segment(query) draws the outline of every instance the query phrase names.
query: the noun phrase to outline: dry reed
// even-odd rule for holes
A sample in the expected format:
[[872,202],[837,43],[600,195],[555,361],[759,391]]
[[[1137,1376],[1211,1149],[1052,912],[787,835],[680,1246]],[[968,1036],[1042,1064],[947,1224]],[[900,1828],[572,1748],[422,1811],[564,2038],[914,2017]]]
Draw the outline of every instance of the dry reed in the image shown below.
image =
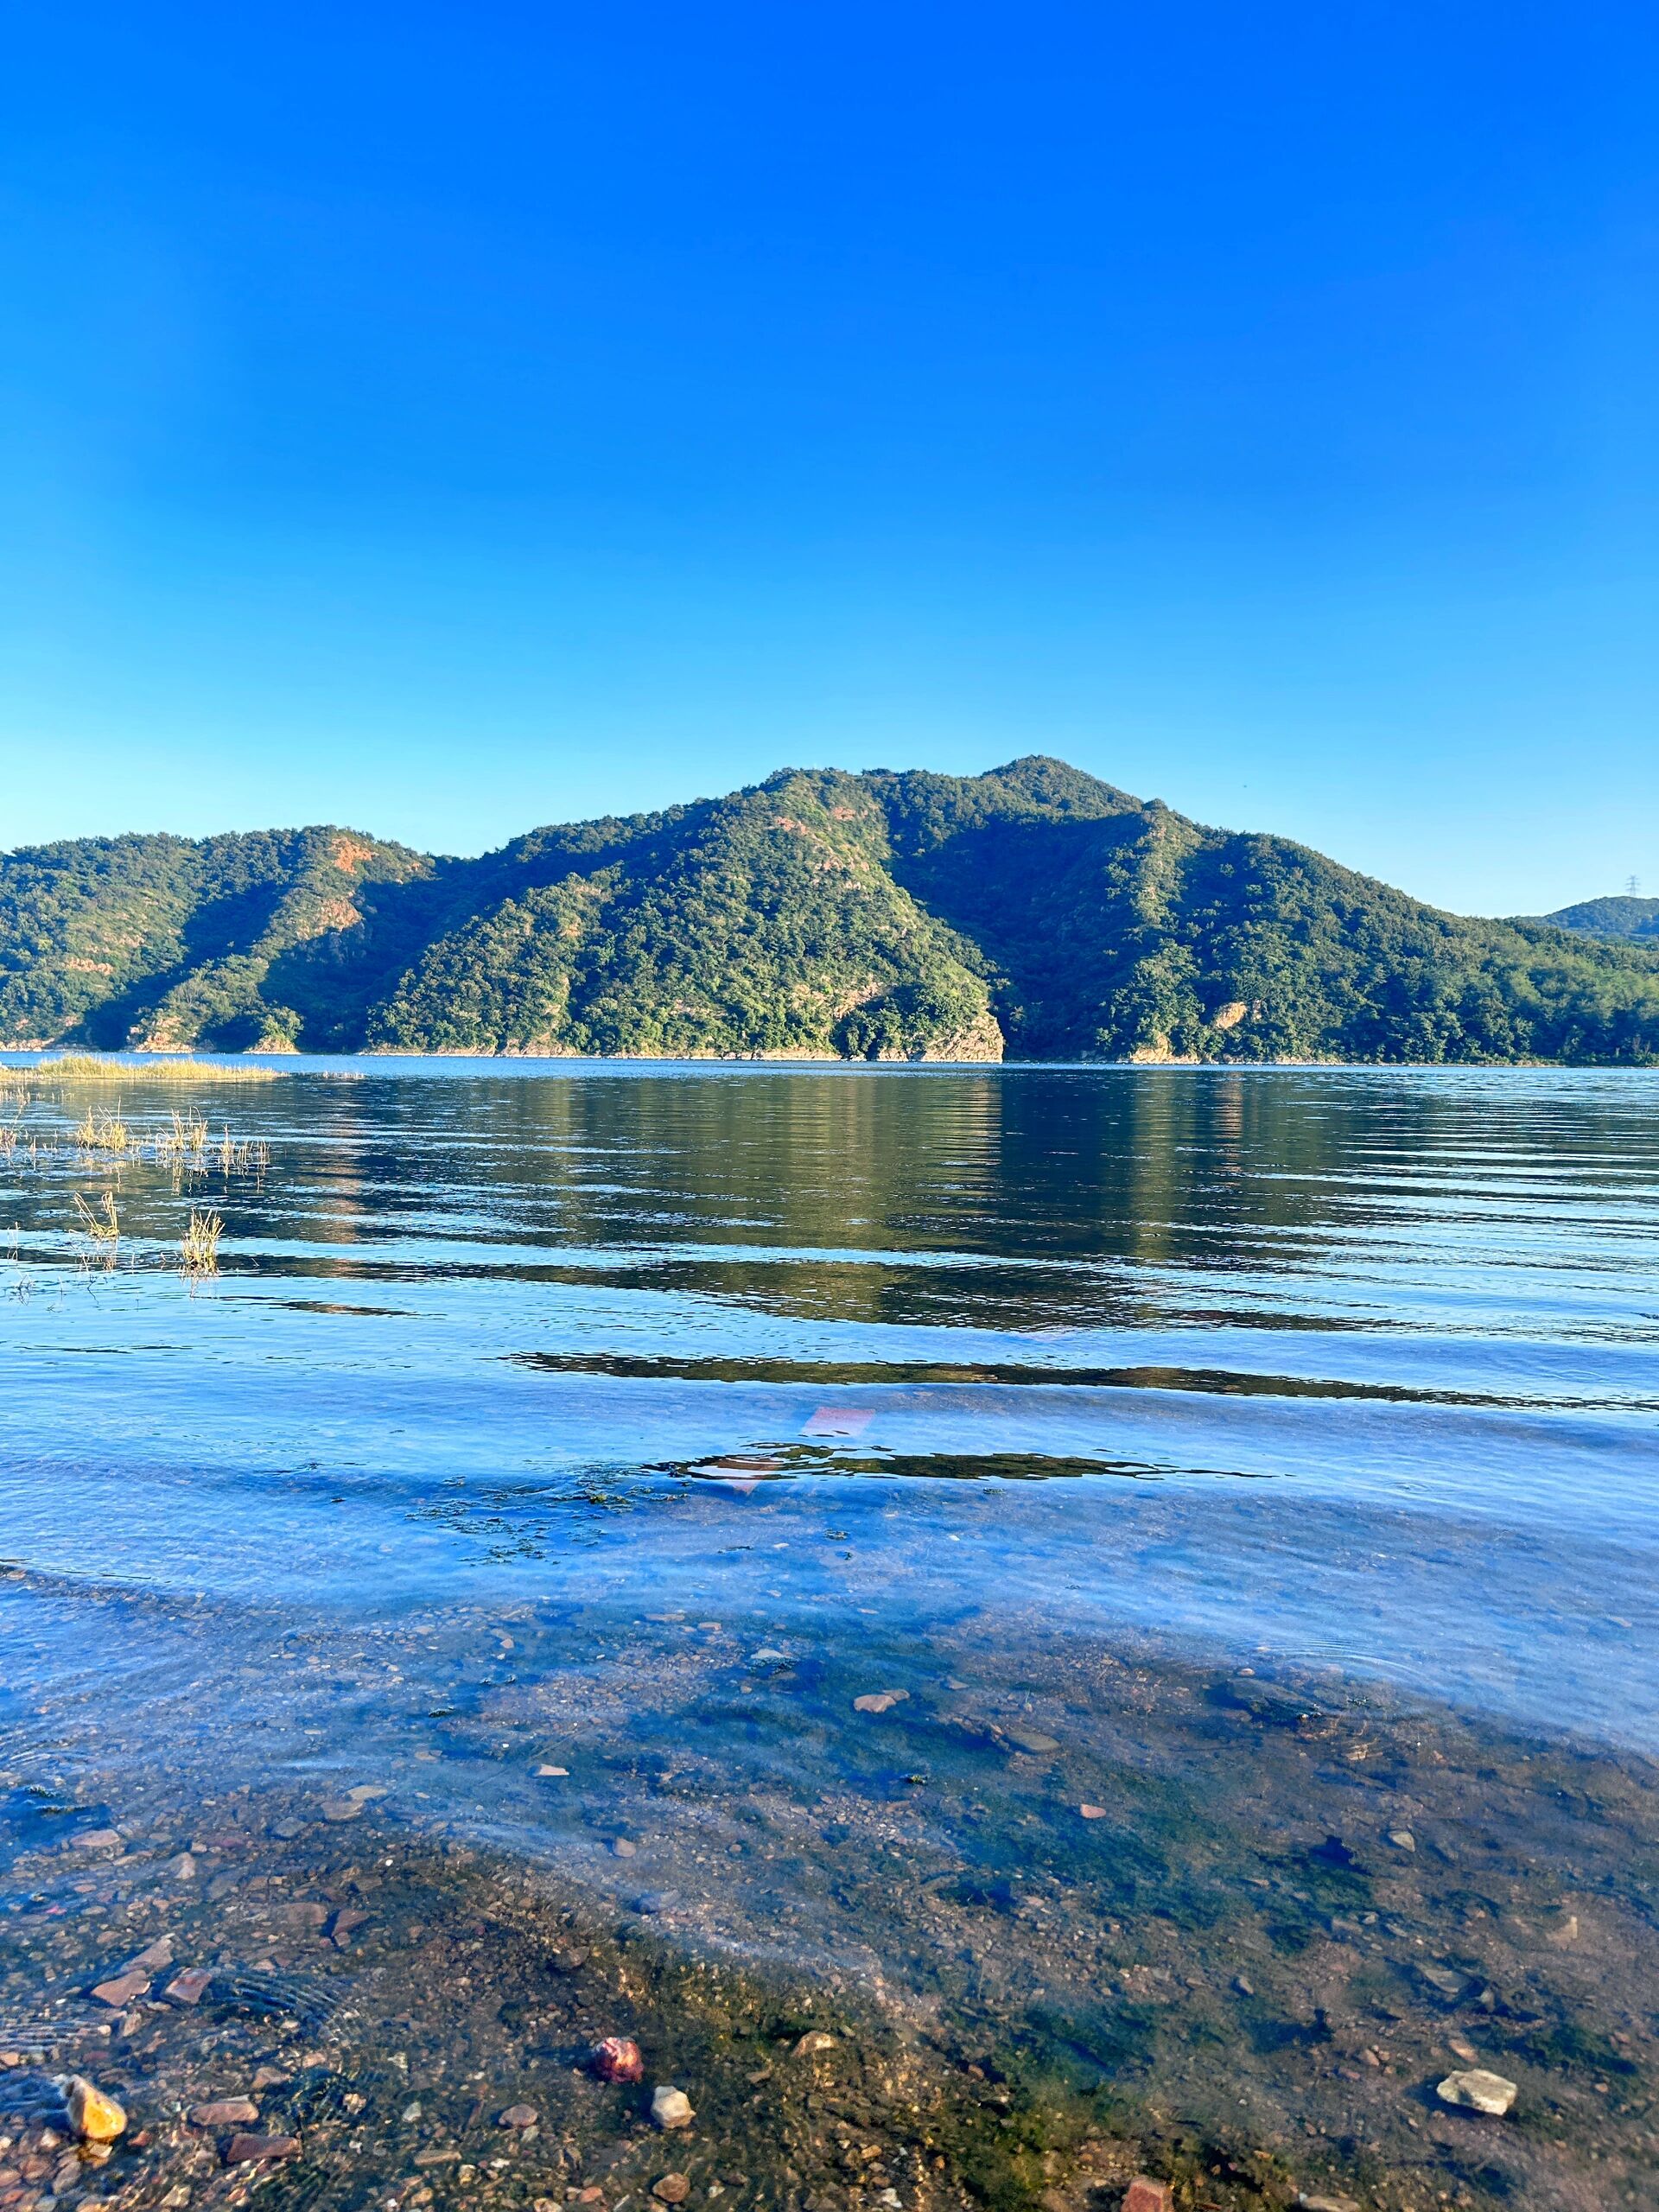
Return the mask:
[[82,1152],[104,1154],[119,1156],[128,1154],[132,1144],[131,1129],[118,1113],[98,1116],[90,1108],[85,1117],[73,1131],[73,1141]]
[[158,1084],[248,1084],[276,1080],[279,1071],[261,1065],[233,1065],[191,1058],[132,1060],[86,1053],[66,1053],[26,1066],[14,1066],[6,1070],[7,1081],[23,1084],[57,1081]]
[[181,1247],[181,1274],[191,1280],[218,1274],[218,1249],[225,1223],[217,1211],[192,1207]]
[[100,1204],[96,1209],[89,1205],[82,1194],[78,1192],[73,1194],[74,1205],[82,1230],[99,1245],[112,1247],[118,1240],[121,1230],[113,1191],[105,1189]]

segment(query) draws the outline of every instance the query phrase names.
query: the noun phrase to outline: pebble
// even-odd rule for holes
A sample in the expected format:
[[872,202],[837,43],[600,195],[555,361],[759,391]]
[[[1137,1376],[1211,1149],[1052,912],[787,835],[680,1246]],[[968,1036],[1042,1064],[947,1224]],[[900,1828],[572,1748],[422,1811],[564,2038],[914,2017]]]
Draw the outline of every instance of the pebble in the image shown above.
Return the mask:
[[795,2056],[812,2056],[835,2048],[836,2038],[824,2031],[811,2031],[802,2035],[793,2047]]
[[612,2082],[637,2083],[643,2080],[643,2060],[638,2044],[630,2038],[610,2037],[597,2042],[593,2048],[592,2061],[594,2070],[601,2079]]
[[188,1852],[184,1852],[170,1863],[168,1871],[173,1879],[181,1881],[194,1879],[198,1871],[196,1859]]
[[204,2103],[190,2108],[189,2118],[194,2125],[208,2129],[231,2126],[245,2126],[257,2122],[259,2116],[258,2107],[250,2098],[234,2097]]
[[1248,1998],[1252,1998],[1256,1994],[1254,1986],[1243,1974],[1234,1977],[1233,1988],[1238,1993]]
[[285,2160],[298,2156],[301,2148],[300,2139],[293,2136],[276,2134],[270,2135],[240,2133],[232,2137],[225,2152],[226,2164]]
[[908,1700],[910,1694],[907,1690],[899,1689],[865,1694],[853,1699],[853,1709],[856,1712],[874,1714],[884,1714],[897,1705]]
[[542,1763],[537,1766],[535,1772],[537,1778],[567,1778],[570,1770],[561,1765]]
[[675,2205],[683,2203],[690,2193],[690,2182],[688,2177],[677,2171],[664,2176],[652,2185],[652,2194],[662,2203]]
[[654,2089],[651,2107],[651,2118],[657,2126],[666,2131],[677,2130],[689,2126],[694,2117],[694,2110],[685,2093],[671,2085],[660,2085]]
[[343,1824],[359,1819],[363,1810],[362,1803],[348,1798],[332,1798],[322,1801],[319,1809],[322,1819],[331,1824]]
[[626,1838],[620,1838],[613,1840],[611,1848],[613,1855],[620,1859],[630,1859],[637,1855],[637,1847],[632,1841]]
[[150,1976],[173,1963],[173,1942],[170,1936],[164,1935],[156,1939],[128,1962],[125,1970],[128,1974],[141,1973]]
[[1085,1802],[1079,1805],[1078,1809],[1081,1817],[1087,1821],[1094,1821],[1107,1817],[1107,1808]]
[[1387,1840],[1391,1845],[1406,1853],[1414,1853],[1416,1845],[1414,1834],[1408,1829],[1401,1828],[1389,1831]]
[[1298,2212],[1362,2212],[1356,2200],[1347,2196],[1315,2194],[1300,2192],[1294,2201]]
[[1471,2069],[1447,2075],[1437,2084],[1436,2094],[1442,2102],[1450,2106],[1471,2109],[1491,2116],[1503,2116],[1510,2111],[1517,2093],[1516,2084],[1484,2069]]
[[508,2129],[520,2129],[538,2125],[539,2114],[536,2107],[523,2102],[505,2107],[498,2117],[498,2126]]
[[166,1999],[177,2006],[194,2005],[199,2003],[213,1978],[211,1969],[193,1967],[186,1969],[171,1980],[162,1993]]
[[755,1651],[752,1656],[750,1663],[758,1663],[785,1661],[788,1655],[778,1648],[767,1646]]

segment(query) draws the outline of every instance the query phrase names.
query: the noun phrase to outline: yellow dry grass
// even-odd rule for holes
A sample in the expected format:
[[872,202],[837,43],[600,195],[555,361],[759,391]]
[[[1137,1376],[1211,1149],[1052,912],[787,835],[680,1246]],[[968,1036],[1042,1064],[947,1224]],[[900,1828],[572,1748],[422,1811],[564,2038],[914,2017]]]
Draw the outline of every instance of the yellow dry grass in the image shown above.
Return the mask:
[[111,1246],[119,1239],[120,1229],[114,1193],[107,1189],[102,1194],[101,1204],[96,1208],[89,1205],[81,1192],[73,1193],[73,1203],[82,1230],[99,1245]]
[[225,1224],[219,1213],[192,1207],[181,1247],[181,1273],[188,1278],[196,1279],[218,1274],[218,1249]]
[[190,1058],[143,1060],[118,1058],[88,1053],[64,1053],[28,1066],[10,1067],[6,1071],[6,1082],[23,1084],[47,1082],[113,1082],[146,1084],[248,1084],[276,1080],[279,1071],[259,1065],[235,1065]]

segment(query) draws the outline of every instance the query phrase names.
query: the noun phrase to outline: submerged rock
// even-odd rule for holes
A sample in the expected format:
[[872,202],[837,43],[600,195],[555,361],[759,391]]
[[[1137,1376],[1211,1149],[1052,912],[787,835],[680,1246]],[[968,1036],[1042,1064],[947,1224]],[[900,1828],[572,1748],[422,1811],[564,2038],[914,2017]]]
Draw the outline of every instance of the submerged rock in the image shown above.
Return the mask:
[[1047,1754],[1058,1751],[1060,1747],[1058,1738],[1021,1724],[1004,1723],[998,1727],[997,1733],[1017,1751],[1033,1755]]
[[1144,2176],[1137,2176],[1130,2183],[1122,2201],[1122,2212],[1172,2212],[1173,2196],[1169,2185]]
[[69,2123],[75,2134],[86,2143],[105,2144],[112,2142],[125,2131],[128,2118],[124,2108],[84,2076],[71,2076],[64,2087],[64,2101]]
[[672,2085],[662,2085],[654,2089],[651,2108],[651,2118],[657,2126],[667,2132],[690,2126],[695,2116],[693,2108],[685,2093]]
[[289,2135],[240,2133],[232,2137],[225,2152],[226,2164],[283,2161],[298,2156],[301,2147],[299,2138]]
[[190,2109],[189,2117],[194,2125],[206,2128],[230,2126],[248,2126],[257,2122],[260,2114],[257,2106],[248,2097],[232,2097],[197,2105]]
[[594,2071],[601,2080],[620,2083],[637,2083],[643,2080],[643,2059],[638,2044],[630,2038],[610,2037],[599,2041],[593,2048],[592,2061]]
[[856,1712],[878,1715],[885,1713],[899,1704],[908,1700],[910,1693],[903,1688],[861,1694],[853,1700],[853,1709]]
[[1450,2106],[1474,2110],[1491,2116],[1503,2116],[1510,2112],[1517,2093],[1517,2085],[1484,2069],[1471,2069],[1448,2075],[1437,2084],[1436,2093],[1441,2101]]

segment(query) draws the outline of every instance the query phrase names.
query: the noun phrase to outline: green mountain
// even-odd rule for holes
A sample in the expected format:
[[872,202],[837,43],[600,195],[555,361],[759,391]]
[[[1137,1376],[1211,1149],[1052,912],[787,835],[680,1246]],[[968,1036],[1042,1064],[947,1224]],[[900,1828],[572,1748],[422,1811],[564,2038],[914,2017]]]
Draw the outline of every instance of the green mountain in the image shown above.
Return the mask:
[[976,777],[784,770],[753,789],[648,815],[541,829],[480,860],[437,859],[334,828],[191,840],[155,836],[68,842],[0,856],[0,1038],[11,1044],[743,1058],[1270,1059],[1659,1063],[1659,949],[1577,935],[1546,922],[1470,920],[1444,914],[1284,839],[1210,830],[1041,756]]
[[1659,943],[1659,898],[1646,898],[1628,894],[1617,894],[1580,902],[1538,918],[1519,918],[1594,937]]

